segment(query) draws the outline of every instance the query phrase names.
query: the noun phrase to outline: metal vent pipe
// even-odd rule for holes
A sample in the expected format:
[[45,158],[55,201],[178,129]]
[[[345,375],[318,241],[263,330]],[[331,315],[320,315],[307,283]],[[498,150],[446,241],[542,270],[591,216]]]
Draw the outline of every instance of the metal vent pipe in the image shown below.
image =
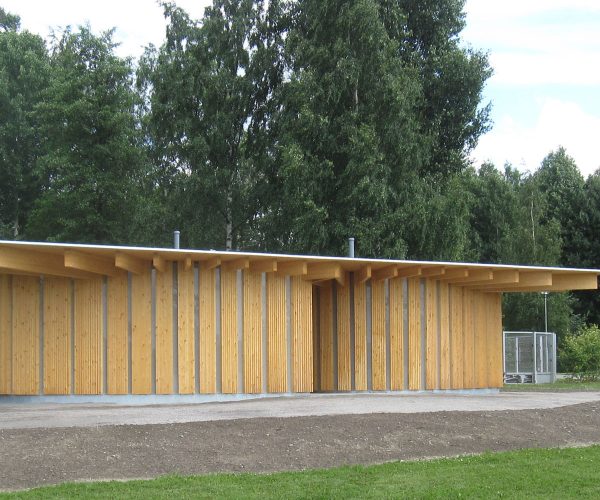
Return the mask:
[[355,254],[355,238],[351,237],[348,240],[348,257],[353,258],[354,258]]
[[179,230],[175,230],[174,233],[174,247],[175,249],[179,249],[180,247],[180,232]]

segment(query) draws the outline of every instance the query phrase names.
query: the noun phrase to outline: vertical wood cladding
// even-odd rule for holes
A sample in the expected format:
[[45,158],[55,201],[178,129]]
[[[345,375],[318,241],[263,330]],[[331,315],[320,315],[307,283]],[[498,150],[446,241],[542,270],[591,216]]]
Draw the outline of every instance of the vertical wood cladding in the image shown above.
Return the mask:
[[221,365],[222,373],[222,393],[238,393],[238,356],[237,305],[238,301],[237,296],[237,272],[233,270],[221,270],[221,319],[222,353]]
[[426,369],[426,390],[438,389],[438,382],[439,369],[438,360],[439,347],[438,342],[438,318],[437,283],[433,280],[426,280],[425,287],[425,308],[426,330],[426,357],[425,361]]
[[179,262],[178,267],[178,375],[179,394],[190,394],[194,393],[195,387],[195,351],[194,324],[194,270],[193,266],[187,268],[184,262]]
[[403,280],[399,278],[390,279],[389,285],[390,293],[390,354],[391,390],[404,390],[404,322],[403,299]]
[[74,337],[75,341],[75,382],[74,386],[76,394],[102,394],[103,373],[102,375],[103,363],[102,316],[102,279],[93,280],[76,280],[74,287],[75,302],[74,307],[75,315],[74,319],[75,327]]
[[386,326],[385,281],[382,280],[372,283],[372,359],[371,363],[372,371],[372,389],[376,391],[381,391],[386,389]]
[[286,301],[286,290],[285,277],[270,272],[267,276],[267,364],[268,373],[267,390],[270,393],[281,393],[287,391],[288,384],[287,361]]
[[156,352],[156,369],[155,373],[156,381],[156,394],[170,394],[174,391],[173,376],[173,365],[174,361],[173,342],[173,267],[171,262],[168,262],[165,267],[165,272],[156,272],[156,288],[155,292],[156,302],[155,308],[156,312],[155,346]]
[[12,394],[12,362],[13,358],[11,332],[12,303],[11,284],[11,276],[7,275],[0,275],[0,394]]
[[201,263],[199,277],[199,333],[200,337],[199,341],[200,385],[200,392],[204,394],[216,393],[216,284],[215,269],[206,269]]
[[299,277],[292,277],[291,282],[291,302],[292,366],[293,392],[311,392],[313,388],[313,337],[312,332],[313,312],[312,284]]
[[[77,279],[0,275],[0,394],[152,394],[192,393],[213,394],[217,392],[217,367],[221,366],[221,389],[223,393],[259,393],[367,390],[418,390],[502,387],[501,295],[497,293],[486,293],[432,279],[400,278],[370,282],[371,300],[367,301],[367,286],[346,273],[343,286],[329,281],[315,285],[303,278],[244,270],[238,282],[238,270],[221,270],[220,308],[217,312],[217,272],[200,262],[196,305],[194,269],[179,263],[176,297],[173,267],[169,261],[153,282],[150,267],[144,274],[128,276],[126,272],[107,278],[104,297],[102,279]],[[217,320],[220,320],[222,340],[221,359],[217,363]],[[367,351],[367,317],[371,318],[371,351]],[[106,347],[104,343],[104,308],[106,308]],[[198,307],[198,325],[194,317]]]
[[128,394],[129,376],[128,361],[129,357],[128,326],[128,274],[124,272],[114,277],[109,277],[107,283],[107,385],[107,393],[112,394]]
[[367,390],[367,335],[366,296],[366,283],[355,283],[354,288],[355,335],[355,387],[357,391],[362,391]]
[[422,385],[422,344],[421,317],[420,280],[417,278],[410,278],[408,281],[408,318],[409,330],[408,334],[409,356],[409,378],[408,382],[410,390],[420,390],[425,388]]
[[37,394],[39,390],[39,337],[39,294],[40,282],[39,278],[23,276],[14,276],[12,283],[13,290],[12,301],[13,306],[12,317],[12,390],[14,394],[25,395]]
[[44,329],[44,386],[43,393],[48,394],[69,394],[71,390],[71,327],[72,323],[71,312],[71,284],[68,280],[59,278],[45,278],[44,283],[44,317],[43,321]]
[[352,380],[351,373],[351,348],[350,344],[351,340],[350,297],[350,279],[347,272],[344,280],[345,286],[337,286],[337,343],[338,351],[337,355],[338,361],[338,391],[349,391],[352,389],[351,384]]
[[152,357],[151,318],[151,275],[149,270],[142,275],[132,275],[131,281],[132,311],[131,357],[132,389],[132,394],[150,394],[152,390]]
[[324,285],[319,287],[319,303],[320,317],[319,334],[320,344],[319,348],[320,358],[320,391],[334,391],[334,385],[333,348],[334,344],[333,339],[333,320],[332,284],[329,282]]
[[258,272],[244,271],[243,282],[243,322],[244,376],[244,392],[253,394],[262,392],[262,351],[262,274]]

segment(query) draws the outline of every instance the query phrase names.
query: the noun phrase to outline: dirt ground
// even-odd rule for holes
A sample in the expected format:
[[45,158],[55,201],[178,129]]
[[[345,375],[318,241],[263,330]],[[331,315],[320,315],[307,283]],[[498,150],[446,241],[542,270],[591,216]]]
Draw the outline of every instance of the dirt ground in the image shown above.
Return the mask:
[[193,474],[228,471],[237,472],[244,471],[263,472],[331,467],[348,464],[369,464],[395,460],[414,459],[533,447],[573,446],[600,442],[600,401],[556,408],[531,410],[367,414],[278,418],[262,418],[148,425],[129,425],[64,428],[0,429],[0,489],[18,489],[70,481],[106,479],[148,478],[166,474]]

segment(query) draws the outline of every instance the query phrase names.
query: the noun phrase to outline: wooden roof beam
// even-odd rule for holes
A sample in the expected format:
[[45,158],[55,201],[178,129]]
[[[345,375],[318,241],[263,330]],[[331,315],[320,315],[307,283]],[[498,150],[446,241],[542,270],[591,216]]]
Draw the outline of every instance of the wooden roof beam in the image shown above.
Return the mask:
[[307,262],[303,261],[280,261],[277,265],[277,273],[281,275],[294,276],[304,276],[308,274],[308,266]]
[[309,264],[307,273],[304,277],[305,280],[312,281],[318,281],[335,279],[336,280],[342,280],[343,271],[340,264],[332,263],[317,263],[315,264]]
[[267,272],[265,273],[276,272],[278,269],[278,262],[275,260],[257,260],[250,262],[250,270],[254,272]]
[[426,278],[439,278],[445,276],[446,272],[446,268],[442,267],[433,267],[429,268],[423,268],[422,270],[421,277]]
[[162,273],[166,272],[168,267],[167,262],[164,258],[157,254],[156,253],[153,257],[153,262],[152,260],[153,267]]
[[17,275],[21,272],[25,274],[55,276],[82,279],[86,279],[97,277],[97,274],[65,267],[63,254],[56,253],[56,254],[28,250],[18,248],[0,247],[0,268]]
[[409,278],[422,277],[424,269],[420,267],[407,267],[405,268],[400,268],[398,271],[397,277],[404,278]]
[[121,272],[120,270],[115,267],[114,259],[88,254],[76,251],[68,250],[64,254],[64,264],[65,268],[74,269],[100,275],[115,276]]
[[515,270],[502,270],[498,271],[493,271],[493,279],[484,283],[471,283],[467,282],[463,285],[472,289],[491,288],[501,286],[513,286],[517,287],[519,282],[519,272]]
[[590,273],[586,274],[582,273],[573,274],[563,273],[552,273],[552,285],[548,286],[527,286],[513,287],[509,286],[486,289],[485,292],[541,292],[545,291],[552,292],[561,292],[573,290],[594,290],[598,289],[598,276]]
[[240,258],[234,260],[224,261],[221,264],[221,270],[227,270],[231,271],[236,270],[246,270],[250,268],[250,259],[246,257]]
[[[530,272],[519,272],[519,279],[518,283],[508,283],[502,287],[504,290],[513,289],[516,291],[526,288],[537,287],[545,287],[552,286],[553,282],[552,272],[548,271],[534,271]],[[483,290],[488,289],[499,289],[499,285],[495,280],[487,285],[481,285],[472,288],[478,288]]]
[[358,283],[362,283],[368,281],[372,276],[372,266],[370,265],[366,265],[355,272],[354,277],[355,275],[355,282]]
[[445,280],[445,281],[461,279],[469,277],[469,269],[450,269],[446,268],[445,274],[439,278],[441,280]]
[[446,281],[450,284],[471,284],[469,285],[482,284],[492,281],[494,273],[488,269],[468,269],[468,276],[464,277],[455,277],[445,276],[439,279]]
[[215,257],[213,258],[212,258],[202,262],[202,268],[205,270],[211,270],[216,268],[220,266],[221,264],[221,258],[219,257]]
[[371,281],[379,281],[394,278],[398,276],[398,267],[395,265],[385,267],[381,268],[372,270],[371,275]]
[[149,270],[149,263],[146,261],[130,255],[124,253],[118,252],[115,256],[115,265],[116,267],[138,275],[143,274]]

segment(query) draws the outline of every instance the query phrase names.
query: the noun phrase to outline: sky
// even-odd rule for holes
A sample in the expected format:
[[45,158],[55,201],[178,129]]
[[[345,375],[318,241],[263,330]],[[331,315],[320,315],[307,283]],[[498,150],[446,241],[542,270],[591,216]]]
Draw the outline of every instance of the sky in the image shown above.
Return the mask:
[[[482,137],[472,155],[475,166],[490,160],[500,169],[507,161],[525,172],[535,170],[547,154],[563,145],[586,177],[600,167],[599,145],[600,141],[600,0],[466,0],[467,25],[461,36],[464,44],[488,52],[494,73],[486,85],[482,102],[492,104],[492,130]],[[52,29],[89,23],[95,32],[116,28],[114,40],[120,44],[118,54],[138,58],[147,44],[160,45],[164,37],[165,23],[160,6],[155,0],[112,0],[94,1],[72,0],[0,0],[0,6],[21,16],[22,27],[46,37]],[[193,17],[200,18],[209,0],[174,0],[179,5]]]

